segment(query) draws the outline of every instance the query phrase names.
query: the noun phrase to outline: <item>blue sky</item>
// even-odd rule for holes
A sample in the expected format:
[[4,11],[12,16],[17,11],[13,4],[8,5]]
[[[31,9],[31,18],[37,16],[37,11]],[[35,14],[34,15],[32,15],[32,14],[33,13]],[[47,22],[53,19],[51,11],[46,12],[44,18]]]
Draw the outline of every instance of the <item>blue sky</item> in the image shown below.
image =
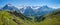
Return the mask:
[[60,7],[60,0],[0,0],[0,6],[3,6],[7,4],[8,3],[10,3],[15,6],[24,5],[29,5],[34,6],[34,5],[38,6],[43,5],[53,6]]

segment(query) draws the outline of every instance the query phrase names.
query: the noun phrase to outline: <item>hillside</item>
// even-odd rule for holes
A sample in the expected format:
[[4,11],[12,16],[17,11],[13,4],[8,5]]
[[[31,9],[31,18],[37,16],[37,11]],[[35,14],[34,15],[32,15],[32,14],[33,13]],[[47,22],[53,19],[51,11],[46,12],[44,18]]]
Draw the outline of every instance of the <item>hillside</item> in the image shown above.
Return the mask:
[[53,12],[46,15],[43,17],[46,17],[46,19],[39,24],[42,25],[60,25],[60,10],[57,10],[53,11]]
[[12,15],[6,11],[0,11],[0,25],[17,25],[17,23],[12,20],[17,18],[15,17],[17,16]]
[[23,24],[24,25],[24,20],[21,19],[23,18],[19,18],[22,16],[19,17],[10,13],[7,11],[0,11],[0,25],[19,25]]

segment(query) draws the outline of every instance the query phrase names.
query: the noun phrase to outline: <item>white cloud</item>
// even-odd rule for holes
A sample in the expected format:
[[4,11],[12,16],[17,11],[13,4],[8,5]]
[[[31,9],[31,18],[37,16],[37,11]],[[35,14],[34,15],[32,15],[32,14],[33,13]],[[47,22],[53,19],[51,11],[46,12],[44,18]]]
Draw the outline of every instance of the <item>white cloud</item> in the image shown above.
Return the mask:
[[48,6],[54,9],[56,9],[60,8],[60,5],[56,5],[58,6]]

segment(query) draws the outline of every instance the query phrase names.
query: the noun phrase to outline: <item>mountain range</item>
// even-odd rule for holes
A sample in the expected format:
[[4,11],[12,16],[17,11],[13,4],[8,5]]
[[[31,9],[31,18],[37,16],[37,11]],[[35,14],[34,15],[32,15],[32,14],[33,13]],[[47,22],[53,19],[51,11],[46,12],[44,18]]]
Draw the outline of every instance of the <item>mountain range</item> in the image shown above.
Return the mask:
[[[34,6],[33,5],[34,8],[31,8],[33,7],[31,6],[26,6],[26,10],[25,8],[18,9],[17,7],[10,5],[12,4],[7,4],[2,8],[0,9],[3,10],[14,11],[20,12],[25,15],[28,16],[39,16],[44,15],[53,11],[54,9],[47,6],[48,5],[43,6],[39,6],[39,8],[37,8],[36,7],[37,6]],[[35,8],[36,8],[37,9],[34,9]]]

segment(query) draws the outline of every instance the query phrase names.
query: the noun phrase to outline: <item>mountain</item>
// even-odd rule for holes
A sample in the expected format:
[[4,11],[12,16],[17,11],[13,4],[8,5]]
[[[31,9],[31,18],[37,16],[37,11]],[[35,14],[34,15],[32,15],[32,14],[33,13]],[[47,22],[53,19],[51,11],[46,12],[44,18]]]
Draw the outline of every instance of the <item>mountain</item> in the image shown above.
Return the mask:
[[34,7],[33,5],[33,9],[31,6],[27,6],[20,9],[16,8],[17,7],[10,5],[12,4],[7,4],[1,9],[3,10],[14,11],[20,12],[24,14],[26,16],[40,16],[51,12],[52,10],[53,12],[53,9],[47,6],[41,6],[43,7],[37,6]]
[[20,9],[19,9],[21,13],[24,13],[25,10],[24,7]]
[[[46,5],[44,6],[38,6],[31,8],[31,6],[26,7],[25,11],[24,12],[25,15],[28,16],[39,16],[47,14],[53,11],[54,9],[49,7]],[[34,8],[35,8],[35,9],[34,10]]]
[[38,7],[36,15],[38,15],[38,16],[46,14],[52,12],[54,9],[47,6],[43,6],[39,8]]
[[1,9],[4,10],[12,11],[16,11],[20,12],[19,9],[14,6],[10,5],[12,4],[7,4]]
[[34,10],[29,6],[27,7],[26,8],[24,12],[24,13],[26,16],[30,16],[34,14]]

